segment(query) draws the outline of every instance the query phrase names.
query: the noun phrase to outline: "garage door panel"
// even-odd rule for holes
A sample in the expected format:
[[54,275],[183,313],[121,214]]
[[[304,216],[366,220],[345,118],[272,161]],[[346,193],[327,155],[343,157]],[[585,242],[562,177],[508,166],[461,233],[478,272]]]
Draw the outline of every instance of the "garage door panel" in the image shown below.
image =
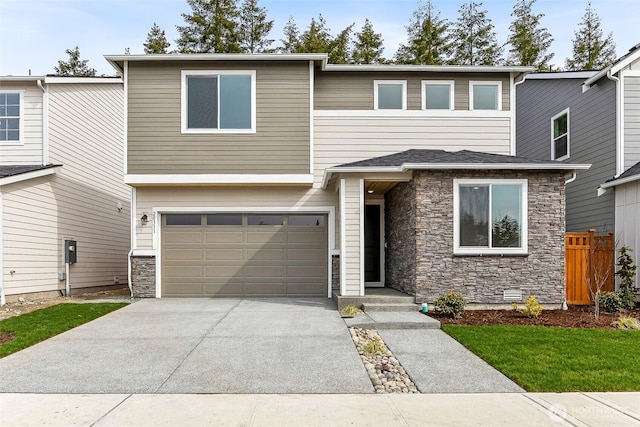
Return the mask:
[[227,297],[236,296],[243,296],[244,292],[244,287],[243,283],[226,282],[222,283],[218,283],[206,282],[203,290],[205,295],[210,295],[229,296]]
[[205,233],[205,242],[208,244],[226,244],[231,243],[242,244],[244,234],[242,230],[238,230],[236,231],[232,230],[224,231],[212,231],[212,226],[210,226]]
[[178,261],[191,260],[189,261],[197,260],[201,260],[203,251],[199,248],[195,249],[181,248],[177,248],[166,252],[166,256],[162,259],[167,262],[174,261]]
[[255,243],[261,244],[265,243],[269,243],[273,244],[278,243],[286,243],[286,233],[279,226],[277,230],[247,231],[247,238],[246,242],[250,244]]
[[323,279],[326,275],[326,268],[323,266],[312,267],[308,266],[302,266],[298,267],[294,266],[287,266],[287,276],[290,280],[291,278],[308,279],[313,278],[318,279]]
[[192,265],[194,264],[186,266],[167,266],[165,274],[167,279],[174,278],[201,278],[203,269],[201,265]]
[[286,292],[286,286],[283,282],[271,283],[260,282],[258,283],[245,283],[245,295],[250,296],[284,295]]
[[258,249],[254,248],[250,248],[246,250],[247,260],[256,261],[267,260],[282,261],[284,262],[286,255],[286,248],[262,248]]
[[176,245],[191,243],[196,244],[201,244],[203,241],[203,235],[199,229],[191,231],[182,227],[179,231],[177,227],[174,232],[173,230],[169,233],[167,233],[167,240],[171,242],[171,244]]
[[[170,295],[175,296],[193,296],[202,294],[202,284],[199,282],[195,283],[189,282],[182,282],[177,286],[172,286],[170,290]],[[165,295],[167,294],[165,291]]]
[[314,243],[314,242],[319,244],[326,243],[326,229],[319,230],[312,228],[307,229],[293,232],[291,231],[288,232],[288,236],[287,242],[290,244],[300,243],[308,246],[310,244]]
[[222,261],[243,261],[244,257],[244,251],[241,247],[236,249],[207,249],[205,261],[213,261],[217,262]]
[[242,278],[244,267],[242,263],[237,265],[217,265],[213,266],[209,265],[205,267],[206,278],[229,278],[231,279],[235,277]]
[[297,261],[314,262],[318,261],[324,264],[327,254],[324,248],[317,249],[287,249],[287,261]]
[[271,279],[278,279],[282,280],[285,276],[285,269],[284,265],[282,266],[248,266],[244,267],[245,278]]
[[325,296],[327,291],[320,291],[319,287],[317,282],[307,283],[299,282],[301,283],[287,283],[287,294],[293,296]]

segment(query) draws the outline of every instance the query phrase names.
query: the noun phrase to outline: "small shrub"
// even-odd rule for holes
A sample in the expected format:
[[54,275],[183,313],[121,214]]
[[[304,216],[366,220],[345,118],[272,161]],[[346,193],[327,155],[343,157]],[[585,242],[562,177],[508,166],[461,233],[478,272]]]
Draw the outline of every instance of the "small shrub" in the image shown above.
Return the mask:
[[596,295],[601,309],[608,313],[615,313],[620,311],[623,307],[623,302],[619,294],[615,292],[604,291],[600,292]]
[[380,341],[376,340],[371,340],[366,343],[363,347],[363,352],[368,356],[372,357],[379,353],[384,354],[388,351],[387,350],[385,346]]
[[612,325],[619,329],[632,330],[640,330],[640,320],[629,316],[622,316],[616,321],[612,322]]
[[543,305],[539,304],[535,296],[531,294],[525,302],[525,308],[521,310],[517,310],[522,313],[526,316],[530,318],[537,318],[541,314],[544,309]]
[[354,305],[347,305],[340,310],[340,315],[345,315],[352,316],[360,313],[361,311],[359,308]]
[[623,245],[618,251],[620,255],[617,260],[616,264],[620,269],[614,274],[620,277],[620,288],[618,293],[621,299],[622,307],[626,309],[634,309],[636,304],[636,297],[635,293],[640,290],[634,286],[634,279],[636,275],[637,266],[633,263],[633,259],[629,253],[633,251],[628,247]]
[[454,292],[455,291],[451,290],[444,295],[440,295],[436,300],[434,304],[442,313],[453,318],[460,318],[466,304],[466,302],[462,294]]

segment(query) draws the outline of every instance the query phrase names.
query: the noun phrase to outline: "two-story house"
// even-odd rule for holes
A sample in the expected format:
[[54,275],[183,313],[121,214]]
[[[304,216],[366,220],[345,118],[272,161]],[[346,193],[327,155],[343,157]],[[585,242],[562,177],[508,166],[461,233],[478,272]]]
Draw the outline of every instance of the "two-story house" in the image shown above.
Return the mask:
[[567,184],[566,231],[584,231],[594,229],[601,233],[614,232],[618,247],[625,245],[633,248],[636,264],[640,259],[637,254],[640,250],[640,190],[637,182],[640,157],[640,45],[636,45],[624,56],[600,71],[565,72],[529,74],[523,83],[517,86],[517,156],[592,164],[591,169],[581,174],[579,180]]
[[[77,78],[42,76],[13,77],[0,77],[0,298],[2,303],[20,296],[57,296],[63,291],[73,293],[114,284],[125,285],[127,281],[127,256],[130,244],[130,188],[124,184],[122,171],[124,130],[123,125],[123,83],[121,78]],[[65,242],[76,242],[71,249],[76,260],[66,258]]]
[[470,302],[495,303],[534,294],[547,303],[564,302],[564,181],[588,166],[515,157],[515,86],[530,69],[525,67],[330,65],[325,54],[267,55],[197,54],[193,55],[115,55],[106,57],[124,78],[126,133],[125,182],[133,187],[131,277],[134,295],[151,297],[204,296],[331,296],[333,291],[342,296],[366,295],[368,287],[391,287],[416,296],[416,302],[429,301],[450,289],[461,291]]

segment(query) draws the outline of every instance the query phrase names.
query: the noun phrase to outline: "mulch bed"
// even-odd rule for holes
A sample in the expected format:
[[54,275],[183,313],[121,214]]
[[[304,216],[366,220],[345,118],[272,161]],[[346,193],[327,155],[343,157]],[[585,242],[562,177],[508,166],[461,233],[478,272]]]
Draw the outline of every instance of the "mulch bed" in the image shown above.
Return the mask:
[[0,345],[13,340],[14,338],[14,336],[10,333],[4,332],[0,332]]
[[444,316],[436,311],[427,314],[445,324],[470,325],[523,325],[557,327],[576,328],[616,329],[610,324],[622,315],[634,317],[640,319],[640,308],[628,310],[623,313],[610,314],[601,312],[599,319],[595,320],[593,306],[569,306],[569,310],[544,310],[538,318],[529,318],[514,310],[465,310],[460,319],[454,319]]

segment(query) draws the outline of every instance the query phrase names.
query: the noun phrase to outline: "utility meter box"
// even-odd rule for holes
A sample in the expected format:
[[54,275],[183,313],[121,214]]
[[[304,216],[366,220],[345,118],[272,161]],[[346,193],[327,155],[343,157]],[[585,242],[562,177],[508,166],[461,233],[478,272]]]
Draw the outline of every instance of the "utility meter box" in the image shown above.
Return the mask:
[[65,263],[70,264],[75,264],[77,261],[77,241],[73,240],[65,240]]

